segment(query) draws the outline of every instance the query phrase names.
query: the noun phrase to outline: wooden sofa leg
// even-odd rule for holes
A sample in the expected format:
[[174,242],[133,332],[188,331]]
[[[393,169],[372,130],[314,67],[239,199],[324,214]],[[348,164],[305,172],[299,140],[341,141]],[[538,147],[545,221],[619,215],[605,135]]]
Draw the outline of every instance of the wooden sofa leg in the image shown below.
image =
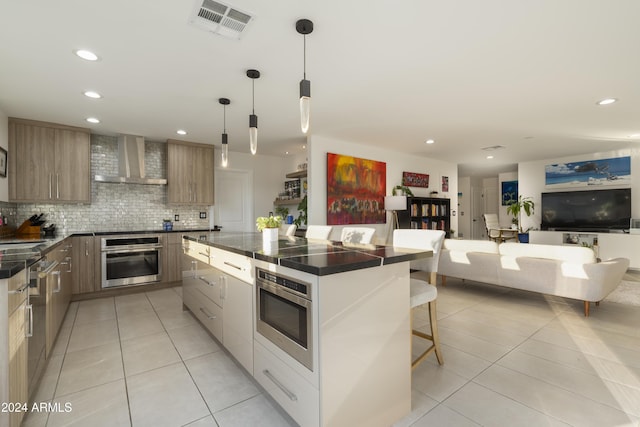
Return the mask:
[[441,275],[442,281],[441,279],[442,285],[442,286],[446,286],[446,277],[445,275]]
[[589,301],[584,301],[584,313],[585,317],[588,317],[589,315],[590,304]]

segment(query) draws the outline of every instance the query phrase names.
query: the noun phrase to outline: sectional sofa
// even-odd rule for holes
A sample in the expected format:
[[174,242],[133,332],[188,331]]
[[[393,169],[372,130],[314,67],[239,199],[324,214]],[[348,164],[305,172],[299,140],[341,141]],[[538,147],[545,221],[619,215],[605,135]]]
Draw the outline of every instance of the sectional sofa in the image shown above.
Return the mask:
[[444,284],[447,276],[580,300],[584,301],[584,315],[588,316],[591,302],[598,303],[618,286],[629,265],[629,260],[625,258],[617,258],[599,262],[590,248],[573,246],[509,243],[498,244],[491,241],[445,239],[438,266],[438,274],[442,275]]

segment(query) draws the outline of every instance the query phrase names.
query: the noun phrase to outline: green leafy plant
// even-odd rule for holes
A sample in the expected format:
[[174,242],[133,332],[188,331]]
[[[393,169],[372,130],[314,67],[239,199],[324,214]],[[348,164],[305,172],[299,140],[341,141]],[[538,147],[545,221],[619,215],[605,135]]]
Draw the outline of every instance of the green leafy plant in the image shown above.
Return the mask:
[[396,196],[398,191],[399,191],[405,195],[408,196],[414,196],[412,192],[409,188],[409,187],[401,185],[396,185],[392,190],[392,195],[395,196]]
[[286,218],[289,213],[289,208],[284,206],[277,206],[275,210],[276,215],[278,215],[282,217],[282,218]]
[[[519,233],[525,233],[522,228],[521,223],[522,225],[521,217],[522,211],[528,216],[534,213],[535,204],[530,197],[525,197],[519,196],[517,201],[515,200],[507,206],[507,213],[512,215],[517,222],[513,222],[519,224]],[[530,230],[528,228],[527,232]]]
[[297,207],[299,213],[298,217],[294,220],[294,224],[298,227],[299,227],[303,224],[307,225],[307,196],[305,195],[303,199],[300,202]]
[[281,226],[282,220],[282,216],[276,215],[278,216],[258,217],[256,220],[256,225],[259,232],[266,228],[277,228]]

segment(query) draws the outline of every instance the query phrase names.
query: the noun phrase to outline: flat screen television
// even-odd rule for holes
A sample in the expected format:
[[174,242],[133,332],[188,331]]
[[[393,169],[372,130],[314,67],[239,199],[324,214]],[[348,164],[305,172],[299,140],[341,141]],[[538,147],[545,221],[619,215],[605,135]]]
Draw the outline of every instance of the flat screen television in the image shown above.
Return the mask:
[[541,199],[542,222],[541,226],[542,230],[605,232],[611,230],[622,230],[630,228],[631,208],[631,189],[607,189],[603,190],[596,190],[561,192],[543,193]]

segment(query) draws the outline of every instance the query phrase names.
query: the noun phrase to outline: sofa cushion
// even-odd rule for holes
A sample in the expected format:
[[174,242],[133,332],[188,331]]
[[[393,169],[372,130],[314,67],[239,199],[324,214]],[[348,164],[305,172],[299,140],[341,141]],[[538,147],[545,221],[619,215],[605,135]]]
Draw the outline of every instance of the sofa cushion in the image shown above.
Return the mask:
[[443,246],[443,248],[453,251],[460,252],[476,252],[498,254],[499,252],[498,244],[496,242],[487,240],[473,240],[451,239],[445,239]]
[[526,257],[556,260],[578,264],[591,264],[596,262],[596,258],[593,250],[587,247],[534,244],[506,243],[499,244],[499,255],[518,258],[519,257]]

